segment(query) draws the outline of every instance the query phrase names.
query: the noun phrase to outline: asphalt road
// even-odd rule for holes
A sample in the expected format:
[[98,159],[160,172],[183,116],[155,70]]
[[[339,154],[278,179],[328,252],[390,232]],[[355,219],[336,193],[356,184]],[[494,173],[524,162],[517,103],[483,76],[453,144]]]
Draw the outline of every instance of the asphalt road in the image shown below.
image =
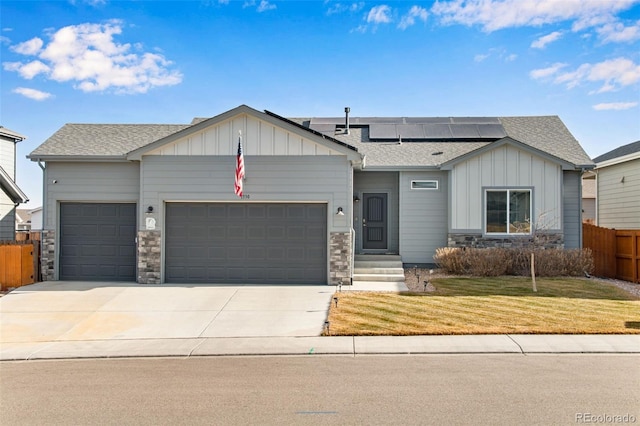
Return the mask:
[[640,424],[640,357],[636,355],[430,355],[426,356],[384,356],[340,357],[318,356],[294,357],[232,357],[37,361],[0,363],[0,425],[91,424],[202,424],[217,425],[252,424],[431,425],[564,425],[608,423]]

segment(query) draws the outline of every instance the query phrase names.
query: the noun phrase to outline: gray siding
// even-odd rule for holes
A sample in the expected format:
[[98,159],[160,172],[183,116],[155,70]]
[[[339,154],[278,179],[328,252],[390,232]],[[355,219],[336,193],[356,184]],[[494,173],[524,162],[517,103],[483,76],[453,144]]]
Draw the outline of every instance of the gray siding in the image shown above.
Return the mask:
[[46,208],[44,229],[56,229],[58,221],[58,202],[71,201],[94,202],[138,202],[140,183],[138,163],[75,163],[71,162],[65,163],[51,162],[46,165],[45,182]]
[[563,171],[563,222],[564,242],[565,248],[581,248],[582,240],[581,200],[581,173],[578,171]]
[[[634,160],[602,168],[597,170],[597,183],[598,187],[597,198],[597,220],[599,226],[610,228],[625,229],[640,229],[640,159]],[[624,182],[621,181],[624,176]]]
[[[347,232],[351,227],[351,194],[352,170],[346,156],[273,156],[263,157],[245,156],[246,178],[244,189],[245,198],[241,200],[233,192],[235,164],[235,156],[145,156],[142,163],[141,184],[140,227],[144,230],[147,206],[153,206],[157,229],[163,229],[163,202],[174,201],[268,202],[322,202],[328,205],[328,232]],[[343,207],[344,216],[335,215],[338,207]]]
[[8,196],[0,189],[0,240],[15,240],[15,209],[14,204]]
[[[354,174],[354,196],[356,195],[363,199],[362,193],[374,193],[379,192],[388,194],[388,247],[387,251],[393,253],[399,253],[399,201],[398,184],[399,176],[398,172],[368,172],[359,172]],[[354,205],[354,228],[356,232],[356,252],[362,253],[362,224],[361,220],[362,212],[362,207],[359,203]]]
[[[400,224],[399,228],[400,238],[400,254],[404,263],[434,263],[433,257],[437,248],[447,246],[447,230],[448,226],[447,209],[448,179],[448,172],[400,172]],[[439,190],[411,190],[411,180],[439,180]]]

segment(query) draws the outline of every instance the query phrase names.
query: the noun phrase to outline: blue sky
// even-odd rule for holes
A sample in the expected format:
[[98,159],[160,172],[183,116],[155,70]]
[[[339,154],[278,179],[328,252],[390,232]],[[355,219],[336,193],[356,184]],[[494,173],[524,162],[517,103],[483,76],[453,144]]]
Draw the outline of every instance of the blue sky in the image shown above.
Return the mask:
[[290,117],[341,116],[345,106],[351,107],[351,116],[478,116],[559,115],[591,158],[640,138],[640,0],[501,0],[379,1],[279,1],[275,0],[141,1],[77,0],[43,1],[1,1],[0,6],[0,124],[29,137],[18,145],[17,183],[32,200],[24,207],[38,207],[41,203],[41,173],[39,167],[24,157],[66,123],[189,123],[193,117],[213,116],[242,104]]

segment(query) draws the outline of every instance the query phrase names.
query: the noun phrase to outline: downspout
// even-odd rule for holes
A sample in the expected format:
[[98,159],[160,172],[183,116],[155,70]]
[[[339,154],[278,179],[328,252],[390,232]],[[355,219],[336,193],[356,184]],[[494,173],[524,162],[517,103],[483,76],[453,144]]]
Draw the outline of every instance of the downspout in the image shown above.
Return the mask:
[[[43,172],[43,176],[42,181],[43,181],[42,196],[42,226],[40,240],[40,255],[42,259],[44,249],[44,239],[45,227],[47,223],[47,214],[48,210],[47,206],[46,175],[46,168],[40,159],[36,162]],[[41,270],[39,279],[45,280],[44,275],[43,266],[41,261],[40,270]]]

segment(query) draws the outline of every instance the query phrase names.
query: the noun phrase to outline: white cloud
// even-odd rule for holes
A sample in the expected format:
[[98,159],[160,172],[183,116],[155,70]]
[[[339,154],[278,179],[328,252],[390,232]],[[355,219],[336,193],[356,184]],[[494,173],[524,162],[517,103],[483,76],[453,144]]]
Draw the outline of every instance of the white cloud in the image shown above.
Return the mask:
[[325,1],[325,4],[330,5],[326,13],[328,15],[338,14],[347,12],[352,13],[357,12],[364,8],[365,3],[361,1],[362,2],[342,3],[338,2],[336,3],[332,3],[329,1]]
[[557,73],[561,69],[567,66],[567,64],[561,63],[556,63],[546,68],[538,69],[530,71],[530,77],[534,79],[541,79],[549,77]]
[[413,6],[408,13],[402,17],[398,27],[403,30],[415,24],[416,18],[426,23],[428,16],[427,10],[419,6]]
[[441,17],[441,21],[445,24],[481,25],[485,32],[490,32],[505,28],[528,26],[538,26],[570,20],[574,21],[573,30],[577,31],[603,24],[610,21],[613,15],[634,5],[638,0],[488,0],[452,0],[436,2],[430,11],[434,14]]
[[380,5],[372,8],[368,13],[366,21],[370,23],[376,24],[389,23],[391,22],[391,10],[389,6],[385,5]]
[[16,44],[18,45],[11,46],[11,50],[17,53],[25,55],[35,55],[39,52],[43,45],[42,39],[36,37],[32,39],[22,43]]
[[14,88],[13,92],[24,96],[30,99],[41,101],[51,98],[52,94],[34,89],[21,87],[19,87],[15,89]]
[[257,11],[257,12],[261,13],[269,10],[273,10],[277,8],[277,6],[273,4],[269,3],[269,1],[265,0],[261,0],[258,6]]
[[475,54],[474,61],[477,62],[481,62],[488,58],[491,55],[489,54],[477,54],[476,56]]
[[144,93],[153,87],[179,84],[182,80],[182,74],[178,71],[170,69],[172,63],[159,53],[132,53],[131,44],[119,44],[113,38],[122,33],[122,22],[114,20],[104,24],[84,24],[64,27],[50,34],[48,44],[39,46],[33,40],[17,45],[13,50],[19,53],[36,55],[38,59],[24,63],[18,62],[3,63],[5,70],[18,72],[23,78],[30,79],[41,74],[52,80],[60,82],[74,82],[74,86],[82,91],[89,92],[113,90],[117,93]]
[[542,36],[533,42],[530,47],[539,49],[543,49],[546,45],[560,39],[564,34],[560,31],[555,31],[551,33],[544,36]]
[[11,39],[8,37],[4,36],[0,36],[0,44],[3,44],[7,45],[11,44]]
[[547,68],[530,71],[530,77],[534,79],[540,79],[555,76],[552,83],[559,84],[566,84],[567,88],[571,89],[580,85],[588,83],[602,83],[602,87],[590,93],[603,93],[618,90],[623,87],[631,85],[640,82],[640,66],[629,59],[620,57],[594,64],[586,63],[581,65],[573,71],[559,73],[560,69],[566,67],[566,64],[557,63]]
[[511,62],[517,59],[518,55],[516,54],[509,54],[504,48],[498,47],[496,48],[492,48],[485,54],[477,54],[473,57],[475,62],[482,62],[491,57],[497,58],[502,61],[507,62]]
[[600,111],[605,110],[625,110],[633,108],[637,106],[639,102],[617,102],[613,103],[602,103],[593,105],[592,109]]
[[630,43],[640,39],[640,21],[635,21],[631,26],[626,26],[621,22],[618,21],[605,24],[596,30],[596,31],[604,43],[615,42],[625,42]]

